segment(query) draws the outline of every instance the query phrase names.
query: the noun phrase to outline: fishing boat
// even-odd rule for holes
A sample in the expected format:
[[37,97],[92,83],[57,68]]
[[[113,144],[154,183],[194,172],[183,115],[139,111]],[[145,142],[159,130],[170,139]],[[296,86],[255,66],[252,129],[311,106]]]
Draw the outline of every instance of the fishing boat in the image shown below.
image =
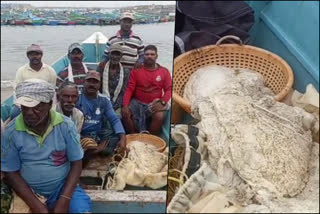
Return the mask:
[[[106,174],[106,171],[98,169],[92,170],[83,169],[80,181],[86,183],[87,189],[85,189],[92,201],[93,213],[126,213],[130,212],[141,213],[164,213],[166,205],[166,188],[162,188],[161,190],[155,190],[144,188],[131,186],[122,191],[114,191],[102,189],[102,183],[101,181]],[[103,52],[108,39],[100,32],[96,32],[81,43],[84,51],[84,61],[89,69],[96,69],[97,66],[102,59]],[[63,70],[69,63],[68,57],[65,55],[58,59],[51,65],[57,73]],[[170,113],[167,113],[165,121],[161,133],[159,136],[166,141],[167,145],[169,141]],[[4,119],[8,116],[8,109],[13,103],[13,98],[12,96],[1,104],[1,118]]]
[[13,19],[9,19],[8,22],[9,25],[15,25],[15,20]]
[[67,21],[67,25],[76,25],[76,21]]
[[33,19],[32,21],[32,25],[37,26],[42,25],[44,21],[40,19]]
[[80,19],[76,19],[74,20],[76,25],[86,25],[87,24],[87,20],[84,18],[78,18]]
[[24,24],[27,25],[32,25],[32,20],[30,19],[24,19]]
[[25,25],[24,20],[15,20],[14,23],[16,25],[24,25],[24,23]]
[[59,24],[57,23],[60,21],[56,20],[48,20],[48,25],[54,26]]
[[9,16],[10,15],[3,13],[5,14],[1,14],[1,25],[7,25],[8,24]]
[[58,20],[58,23],[56,24],[61,25],[68,25],[69,24],[67,20]]

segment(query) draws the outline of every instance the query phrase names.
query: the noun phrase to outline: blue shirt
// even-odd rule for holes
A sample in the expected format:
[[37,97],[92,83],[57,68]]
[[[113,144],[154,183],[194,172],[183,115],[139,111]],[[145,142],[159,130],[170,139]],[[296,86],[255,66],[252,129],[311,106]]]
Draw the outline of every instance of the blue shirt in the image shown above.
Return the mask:
[[70,170],[70,162],[80,160],[83,158],[83,151],[80,142],[80,137],[73,122],[68,118],[52,110],[50,112],[50,124],[46,132],[43,136],[40,136],[27,129],[21,114],[9,123],[1,137],[1,171],[10,172],[19,171],[21,175],[28,185],[36,192],[46,197],[55,192],[61,183],[64,182]]
[[76,107],[83,112],[84,118],[84,122],[82,128],[81,135],[86,136],[90,135],[92,133],[96,133],[102,129],[103,119],[106,118],[109,122],[113,128],[115,134],[125,134],[125,132],[121,121],[114,111],[111,102],[107,97],[102,95],[103,94],[98,94],[97,98],[93,99],[89,99],[83,92],[79,97],[77,102]]

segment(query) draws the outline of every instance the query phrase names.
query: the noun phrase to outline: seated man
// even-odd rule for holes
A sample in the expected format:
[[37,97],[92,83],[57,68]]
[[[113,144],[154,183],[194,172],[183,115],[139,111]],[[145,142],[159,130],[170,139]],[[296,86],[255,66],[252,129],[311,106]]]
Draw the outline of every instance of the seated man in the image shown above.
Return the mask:
[[144,50],[144,64],[142,68],[131,70],[129,80],[123,99],[122,115],[124,124],[127,132],[131,133],[148,131],[153,134],[158,134],[163,123],[164,117],[164,112],[170,108],[168,103],[171,98],[171,93],[172,83],[169,71],[165,68],[156,63],[157,56],[157,48],[153,45],[147,45]]
[[83,87],[84,81],[87,71],[88,73],[88,69],[86,66],[83,62],[83,59],[84,55],[82,46],[78,43],[74,43],[69,46],[68,51],[68,57],[70,61],[70,64],[62,71],[58,73],[57,80],[57,88],[63,82],[67,80],[71,81],[69,82],[74,82],[78,87],[78,88],[80,92]]
[[70,118],[75,123],[78,133],[80,134],[82,127],[84,119],[83,113],[78,109],[75,106],[78,99],[79,94],[78,93],[77,85],[67,80],[61,84],[57,92],[57,99],[58,101],[56,105],[56,111]]
[[[56,104],[56,111],[70,118],[75,123],[78,133],[80,133],[83,125],[84,118],[83,114],[79,109],[75,108],[76,103],[78,99],[79,94],[78,93],[77,85],[67,80],[67,81],[63,82],[58,89],[57,94],[57,98],[58,102]],[[15,104],[11,110],[9,119],[4,123],[4,126],[21,113],[20,107],[19,109]]]
[[[115,151],[121,154],[123,154],[126,148],[126,140],[125,133],[124,129],[120,120],[115,113],[112,107],[110,100],[106,97],[102,96],[99,92],[101,78],[99,73],[95,71],[88,71],[85,81],[83,93],[80,94],[76,107],[82,111],[85,116],[84,122],[81,133],[82,138],[81,143],[85,151],[84,160],[84,165],[92,158],[97,154],[100,153],[107,155],[111,154]],[[103,124],[104,120],[108,121],[113,129],[114,130],[103,129],[102,123]],[[91,143],[88,143],[88,138],[91,139]]]
[[[45,81],[41,82],[25,81],[18,84],[16,88],[16,103],[21,104],[21,114],[9,123],[1,137],[1,170],[5,175],[5,182],[10,185],[16,193],[30,208],[33,213],[46,213],[50,212],[57,213],[78,213],[91,212],[91,204],[90,199],[83,190],[77,184],[81,173],[82,165],[83,151],[80,144],[80,139],[74,124],[70,119],[51,109],[52,101],[55,91],[55,87]],[[46,198],[46,203],[41,203],[37,194]]]
[[100,90],[102,93],[109,97],[113,107],[114,111],[119,115],[121,114],[121,108],[123,97],[127,84],[130,72],[130,69],[124,68],[120,62],[123,54],[122,50],[122,46],[118,44],[112,44],[108,52],[109,56],[109,62],[101,62],[96,70],[101,74],[101,79],[102,86]]
[[40,79],[44,80],[53,85],[56,85],[56,80],[57,78],[55,70],[50,66],[46,64],[42,61],[43,54],[43,50],[41,49],[39,45],[33,44],[27,48],[27,56],[30,62],[26,64],[18,69],[16,73],[15,84],[17,84],[28,79]]

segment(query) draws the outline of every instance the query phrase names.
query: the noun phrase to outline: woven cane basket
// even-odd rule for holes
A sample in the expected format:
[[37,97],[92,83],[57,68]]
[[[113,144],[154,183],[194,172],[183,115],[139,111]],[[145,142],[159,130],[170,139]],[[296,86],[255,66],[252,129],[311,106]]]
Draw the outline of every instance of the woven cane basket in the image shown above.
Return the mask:
[[125,136],[127,137],[126,138],[127,146],[132,142],[134,141],[138,141],[153,145],[154,146],[157,148],[156,151],[161,152],[162,152],[165,150],[166,146],[166,142],[162,139],[161,138],[154,135],[146,134],[129,134]]
[[[174,102],[181,106],[187,113],[191,113],[191,103],[183,97],[184,89],[185,85],[189,79],[190,76],[197,70],[202,67],[214,64],[231,68],[244,68],[259,72],[264,77],[265,85],[271,89],[275,94],[275,100],[280,101],[288,94],[293,85],[294,77],[291,67],[279,56],[263,49],[248,45],[243,45],[241,40],[237,37],[233,36],[224,36],[216,44],[207,46],[187,52],[177,57],[174,61],[173,88],[173,93],[172,97]],[[240,44],[222,44],[220,43],[227,39],[236,39]],[[214,79],[212,83],[214,85]]]

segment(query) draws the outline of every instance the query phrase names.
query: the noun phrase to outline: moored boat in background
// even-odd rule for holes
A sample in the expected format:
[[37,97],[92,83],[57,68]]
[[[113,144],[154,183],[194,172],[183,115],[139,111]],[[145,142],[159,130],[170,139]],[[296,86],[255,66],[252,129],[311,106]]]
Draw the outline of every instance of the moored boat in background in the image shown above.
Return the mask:
[[76,21],[67,21],[67,23],[66,21],[67,25],[76,25]]
[[24,25],[24,23],[25,25],[24,20],[14,20],[14,25]]
[[52,26],[58,25],[59,21],[57,20],[48,20],[48,24]]
[[39,19],[33,19],[32,21],[32,25],[38,26],[43,24],[44,21]]

